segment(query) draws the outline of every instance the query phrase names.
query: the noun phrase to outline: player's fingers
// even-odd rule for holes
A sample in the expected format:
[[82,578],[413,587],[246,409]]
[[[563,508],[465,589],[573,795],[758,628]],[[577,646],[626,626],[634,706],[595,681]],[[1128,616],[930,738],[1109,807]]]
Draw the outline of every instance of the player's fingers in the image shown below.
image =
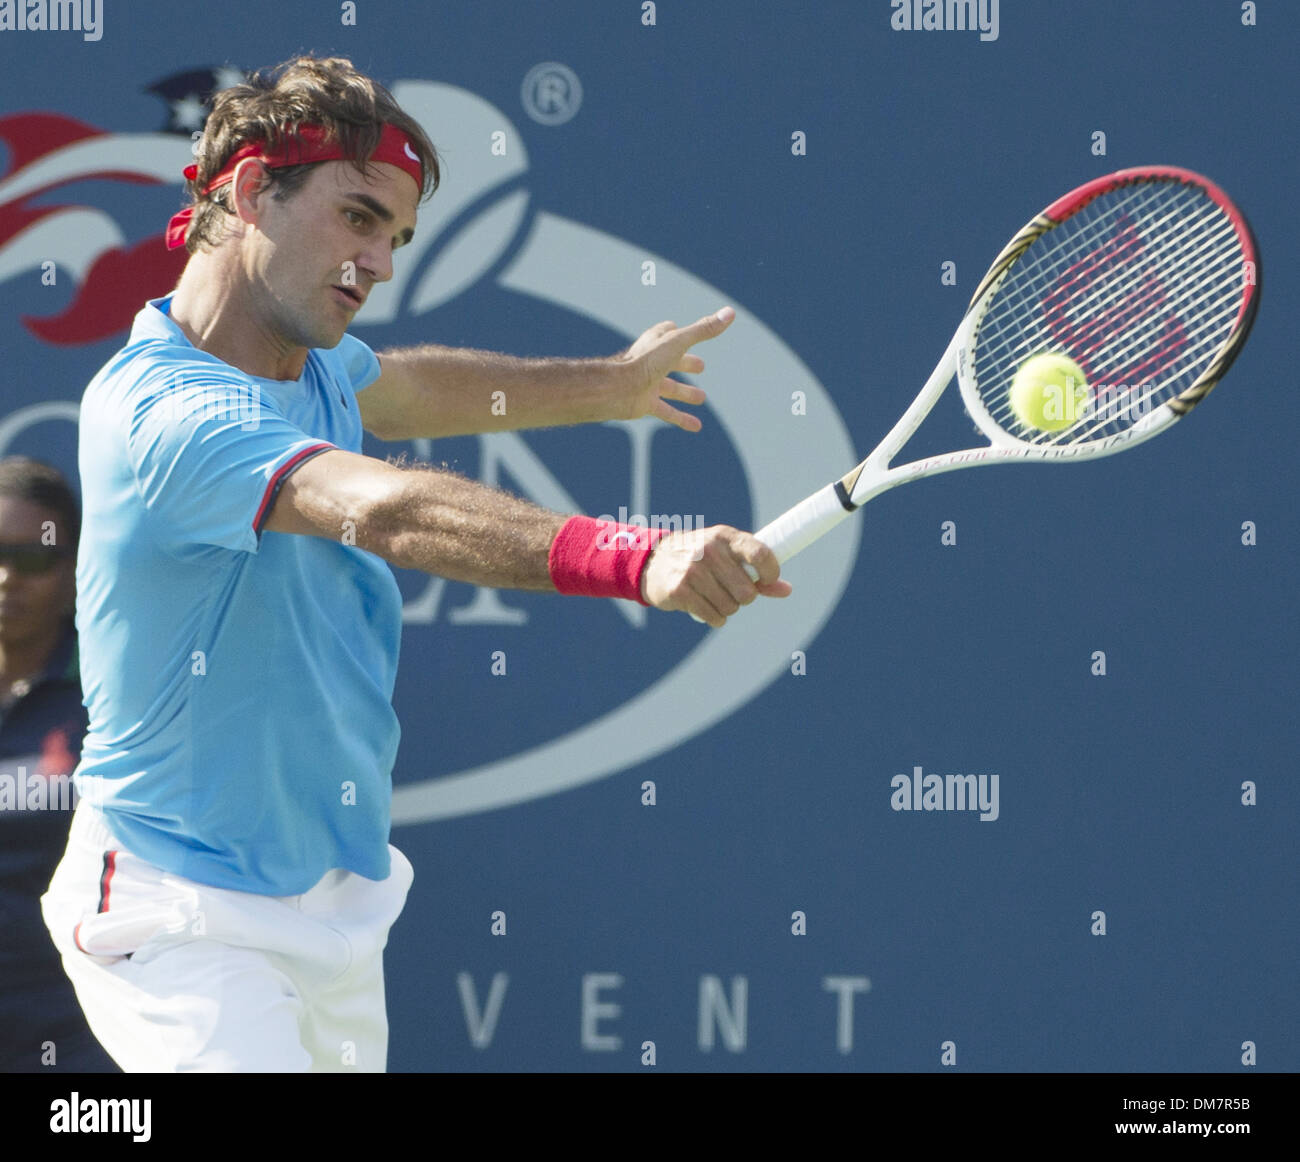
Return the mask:
[[699,342],[716,337],[726,330],[735,317],[735,310],[728,306],[681,329],[678,334],[678,338],[684,341],[686,348]]
[[696,416],[673,407],[660,398],[652,407],[651,414],[657,418],[682,430],[690,432],[699,432],[702,427],[702,421]]
[[720,628],[725,625],[727,617],[716,608],[708,599],[697,593],[693,593],[690,600],[682,603],[682,610],[688,613],[695,621],[707,624],[714,628]]
[[782,598],[788,597],[793,591],[791,583],[783,579],[768,583],[760,582],[755,584],[759,594],[765,597]]
[[672,370],[689,374],[698,374],[703,372],[705,368],[705,361],[698,356],[687,352],[682,356],[677,366]]
[[706,391],[694,385],[670,378],[665,378],[661,384],[659,393],[661,397],[695,405],[703,404],[707,398]]
[[710,569],[694,571],[689,578],[688,583],[696,608],[692,610],[710,624],[716,627],[725,623],[726,618],[737,612],[742,604],[734,598],[728,587],[723,585]]
[[734,549],[732,538],[746,535],[728,527],[719,528],[717,537],[705,541],[697,548],[697,558],[704,572],[717,581],[737,607],[751,604],[759,595],[745,561]]
[[757,572],[754,581],[769,584],[778,581],[780,570],[780,563],[772,550],[751,533],[737,530],[731,540],[731,547],[736,556]]

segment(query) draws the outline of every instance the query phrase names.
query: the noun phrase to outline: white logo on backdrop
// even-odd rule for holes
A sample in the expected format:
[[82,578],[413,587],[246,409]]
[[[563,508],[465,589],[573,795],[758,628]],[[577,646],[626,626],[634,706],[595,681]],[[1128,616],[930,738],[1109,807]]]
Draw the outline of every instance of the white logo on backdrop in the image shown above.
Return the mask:
[[[738,300],[657,253],[548,211],[537,211],[522,242],[495,280],[508,290],[574,311],[632,339],[663,316],[690,321],[730,302],[738,314],[727,335],[704,351],[711,412],[736,448],[755,504],[752,526],[758,528],[858,458],[831,396],[792,350]],[[786,601],[756,601],[720,631],[711,631],[669,672],[621,706],[566,735],[502,760],[395,788],[393,822],[414,823],[459,816],[514,804],[587,784],[676,748],[738,710],[789,669],[792,650],[808,647],[832,613],[849,580],[859,545],[860,522],[849,522],[790,562],[785,571],[797,591]],[[449,180],[421,213],[421,228],[410,250],[439,241],[440,251],[411,287],[422,264],[415,253],[390,282],[376,286],[357,320],[358,327],[431,311],[475,282],[505,255],[525,221],[529,195],[517,182],[527,169],[527,151],[518,133],[499,109],[469,91],[440,83],[406,82],[393,87],[399,103],[425,126],[448,159]],[[508,433],[480,438],[491,483],[500,464],[533,500],[564,511],[580,509],[518,436]],[[494,594],[450,615],[451,620],[522,621],[522,611],[507,609]],[[428,622],[436,612],[443,582],[434,579],[424,595],[407,605],[407,620]],[[655,421],[628,425],[634,461],[648,462],[645,440]],[[505,156],[491,156],[484,143],[507,125]],[[656,264],[656,287],[641,286],[640,272],[646,260]],[[806,415],[791,416],[791,391],[806,392]],[[632,603],[617,602],[621,612],[632,621],[646,612]],[[633,480],[632,508],[650,511]]]
[[521,87],[521,100],[526,113],[535,121],[544,125],[553,126],[565,123],[576,115],[582,103],[583,90],[579,78],[568,66],[558,62],[544,62],[531,69],[525,77]]

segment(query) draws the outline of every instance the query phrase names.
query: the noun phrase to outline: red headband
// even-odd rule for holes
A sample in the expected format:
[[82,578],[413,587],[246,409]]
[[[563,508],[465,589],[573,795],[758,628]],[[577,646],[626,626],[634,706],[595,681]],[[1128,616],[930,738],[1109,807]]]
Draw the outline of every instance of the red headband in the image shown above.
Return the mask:
[[[247,158],[258,158],[267,168],[273,168],[335,160],[345,160],[349,157],[338,140],[327,142],[325,128],[314,125],[303,125],[297,128],[297,138],[286,138],[279,150],[271,151],[263,141],[246,144],[234,153],[220,172],[208,184],[202,193],[207,194],[232,180],[237,164]],[[407,134],[391,124],[385,122],[378,145],[368,161],[392,164],[405,171],[423,192],[423,168]],[[183,247],[194,209],[192,205],[171,217],[165,236],[168,249]],[[197,166],[192,164],[183,170],[186,180],[193,181],[197,176]]]

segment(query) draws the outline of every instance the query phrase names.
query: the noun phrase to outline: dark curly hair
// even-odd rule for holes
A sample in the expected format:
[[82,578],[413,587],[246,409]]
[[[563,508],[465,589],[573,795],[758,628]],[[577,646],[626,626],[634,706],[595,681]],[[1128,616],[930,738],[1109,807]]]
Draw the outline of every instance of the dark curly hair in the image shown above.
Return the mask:
[[[191,255],[202,245],[217,245],[224,234],[229,184],[206,195],[202,192],[238,149],[252,141],[266,141],[273,150],[292,137],[298,124],[314,124],[325,128],[327,140],[337,141],[362,172],[379,141],[384,125],[390,123],[407,134],[422,164],[424,180],[421,201],[432,195],[440,180],[439,154],[418,122],[403,111],[385,87],[362,74],[346,58],[303,56],[255,73],[246,81],[217,93],[196,152],[197,176],[186,185],[195,207],[184,244]],[[268,169],[275,199],[285,201],[299,189],[315,163]]]

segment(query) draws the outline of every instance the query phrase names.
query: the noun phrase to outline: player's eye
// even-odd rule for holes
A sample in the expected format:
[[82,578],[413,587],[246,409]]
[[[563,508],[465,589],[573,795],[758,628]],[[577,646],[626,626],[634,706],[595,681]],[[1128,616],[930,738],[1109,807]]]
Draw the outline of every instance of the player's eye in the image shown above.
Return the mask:
[[366,220],[365,215],[357,211],[347,208],[344,212],[351,224],[357,226],[365,225]]

